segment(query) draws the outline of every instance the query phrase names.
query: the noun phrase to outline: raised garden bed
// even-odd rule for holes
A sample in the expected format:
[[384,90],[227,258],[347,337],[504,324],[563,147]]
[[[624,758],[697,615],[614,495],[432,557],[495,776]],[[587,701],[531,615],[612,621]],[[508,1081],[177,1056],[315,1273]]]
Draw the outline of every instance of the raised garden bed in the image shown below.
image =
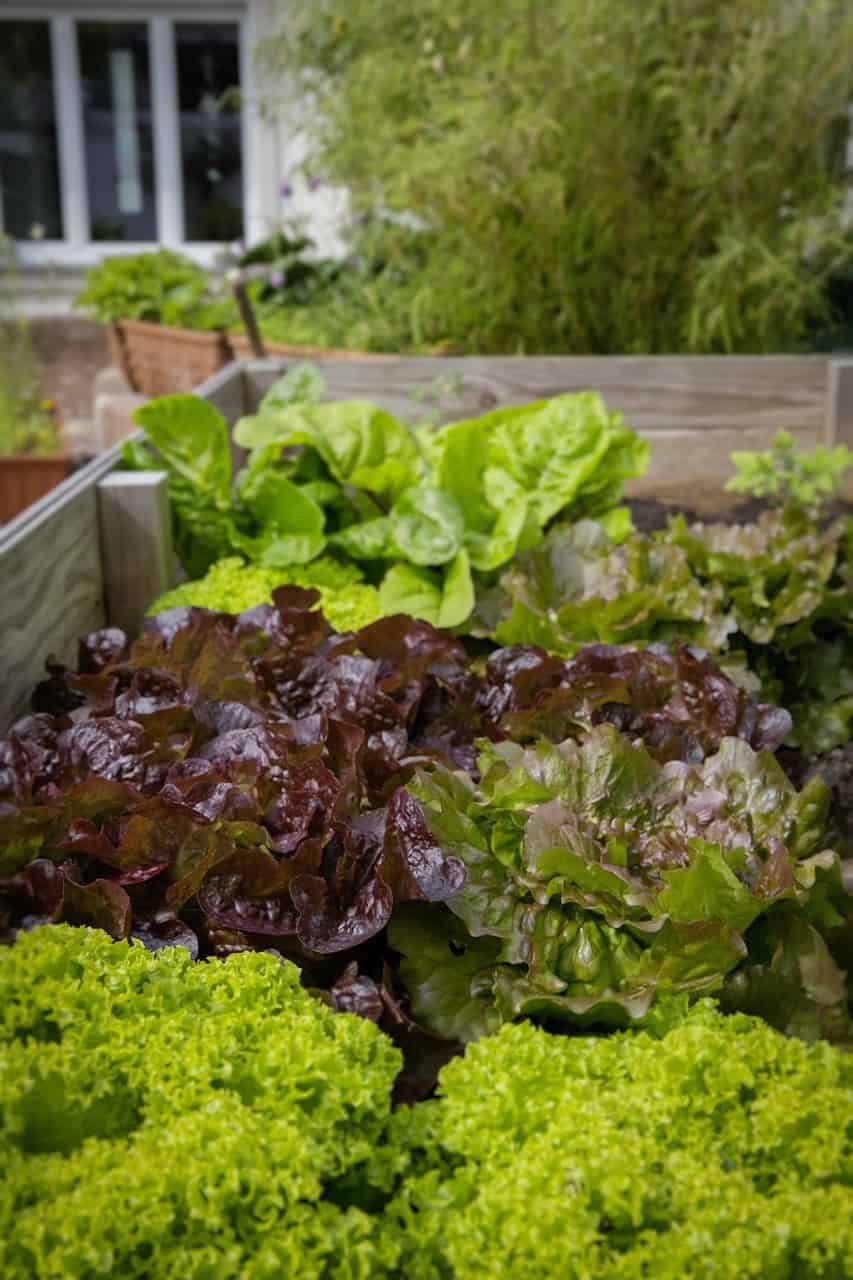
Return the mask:
[[[147,405],[140,418],[170,473],[179,547],[204,549],[218,520],[257,554],[310,535],[310,514],[265,538],[263,516],[284,485],[288,504],[348,501],[345,486],[389,500],[387,512],[342,524],[354,557],[387,555],[423,588],[426,536],[465,536],[464,554],[487,562],[498,539],[500,578],[477,577],[477,609],[454,634],[399,612],[349,631],[330,628],[297,574],[280,587],[231,563],[139,626],[141,615],[175,575],[164,473],[118,470],[112,453],[20,519],[0,554],[33,653],[10,649],[13,717],[33,659],[48,641],[54,654],[24,717],[0,743],[0,929],[18,941],[0,953],[2,1151],[10,1226],[0,1243],[0,1270],[14,1280],[78,1274],[81,1249],[91,1276],[200,1275],[404,1280],[639,1275],[705,1280],[724,1265],[741,1279],[842,1280],[849,1258],[850,1056],[826,1043],[851,1041],[844,968],[853,944],[849,715],[842,688],[851,629],[849,529],[801,495],[744,530],[672,522],[657,534],[631,533],[611,504],[646,449],[589,396],[417,439],[386,414],[312,402],[303,370],[259,405],[278,370],[262,363],[231,369],[204,388],[206,400]],[[569,389],[589,368],[533,362],[466,365],[451,419],[483,406],[485,372],[516,401]],[[819,692],[836,754],[813,760],[780,749],[815,732],[808,701],[790,713],[757,687],[793,694],[808,662],[840,679]],[[411,409],[412,361],[366,368],[328,362],[327,389],[336,401],[371,381],[388,408]],[[486,530],[464,491],[482,478],[465,454],[511,502],[526,487],[525,546],[506,553],[506,525]],[[213,402],[250,447],[245,528],[229,505],[228,436]],[[739,427],[730,405],[682,438]],[[247,573],[267,603],[237,604]],[[695,504],[699,490],[686,468],[680,500]],[[61,575],[73,550],[80,583]],[[442,501],[423,476],[447,480]],[[672,431],[658,400],[657,433]]]
[[[443,420],[477,415],[503,403],[518,403],[595,386],[653,446],[649,471],[629,486],[628,495],[684,504],[703,513],[719,510],[732,449],[766,447],[777,429],[788,428],[804,446],[853,440],[853,363],[816,357],[668,358],[394,358],[372,362],[340,361],[320,362],[332,399],[370,399],[405,419],[419,416],[411,394],[443,378],[455,387],[451,399],[440,406]],[[0,533],[0,566],[10,602],[0,640],[0,656],[5,674],[0,701],[0,727],[25,706],[50,652],[63,661],[73,658],[78,636],[114,621],[139,624],[148,600],[172,585],[174,577],[164,574],[162,550],[152,556],[149,542],[140,556],[128,545],[126,576],[140,588],[121,589],[106,568],[97,496],[99,483],[118,467],[121,445],[74,474],[49,497],[23,513]],[[198,389],[231,423],[252,410],[287,363],[272,361],[234,364]],[[172,537],[169,525],[162,525],[163,497],[152,498],[151,537],[159,548]],[[116,593],[136,604],[119,618],[115,610]]]

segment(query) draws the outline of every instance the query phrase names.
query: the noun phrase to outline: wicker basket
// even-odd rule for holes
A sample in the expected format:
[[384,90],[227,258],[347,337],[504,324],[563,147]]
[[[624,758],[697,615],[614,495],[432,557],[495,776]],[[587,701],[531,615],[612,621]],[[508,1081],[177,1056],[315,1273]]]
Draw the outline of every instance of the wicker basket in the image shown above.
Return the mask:
[[217,331],[198,331],[135,320],[125,320],[111,327],[111,349],[113,362],[121,368],[133,389],[141,394],[153,396],[175,392],[190,392],[229,363],[233,357],[225,335]]
[[[373,360],[386,360],[390,357],[387,353],[367,352],[354,350],[275,342],[264,342],[266,356],[276,357],[312,359]],[[253,354],[249,340],[245,335],[231,335],[229,339],[234,359],[245,360],[253,358]]]
[[50,455],[0,455],[0,524],[10,521],[23,510],[52,490],[68,476],[72,460],[70,454]]

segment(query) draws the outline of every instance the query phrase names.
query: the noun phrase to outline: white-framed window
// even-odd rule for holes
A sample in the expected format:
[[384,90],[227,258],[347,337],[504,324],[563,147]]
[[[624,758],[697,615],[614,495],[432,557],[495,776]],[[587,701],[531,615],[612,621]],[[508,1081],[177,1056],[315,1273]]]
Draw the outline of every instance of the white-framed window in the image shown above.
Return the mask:
[[114,253],[164,245],[180,248],[204,262],[235,240],[267,234],[276,217],[278,164],[270,163],[270,141],[256,101],[251,53],[264,0],[222,0],[103,4],[88,2],[10,4],[0,0],[0,230],[12,237],[24,266],[50,262],[82,266]]

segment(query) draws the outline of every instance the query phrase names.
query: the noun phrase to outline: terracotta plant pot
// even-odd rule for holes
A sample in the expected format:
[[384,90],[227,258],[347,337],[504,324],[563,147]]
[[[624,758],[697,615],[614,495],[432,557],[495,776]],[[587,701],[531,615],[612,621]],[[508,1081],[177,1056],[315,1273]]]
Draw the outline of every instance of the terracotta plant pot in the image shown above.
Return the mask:
[[111,347],[113,360],[123,371],[134,391],[146,395],[154,396],[176,392],[190,392],[229,363],[232,356],[225,334],[215,331],[198,331],[135,320],[124,320],[111,327]]
[[[386,360],[391,358],[388,353],[366,352],[354,350],[275,342],[264,342],[267,355],[273,357],[334,359],[357,360]],[[244,335],[231,335],[229,339],[235,359],[246,360],[254,358],[248,338]]]
[[49,455],[0,455],[0,524],[10,521],[23,510],[52,490],[69,475],[72,460],[70,454]]

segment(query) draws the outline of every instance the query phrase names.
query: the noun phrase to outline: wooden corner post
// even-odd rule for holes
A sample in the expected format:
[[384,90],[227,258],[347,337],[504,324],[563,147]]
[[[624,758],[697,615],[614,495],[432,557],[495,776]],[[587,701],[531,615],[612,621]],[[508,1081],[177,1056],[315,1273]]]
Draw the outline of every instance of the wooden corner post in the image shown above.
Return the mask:
[[825,436],[826,443],[830,446],[842,444],[853,450],[853,358],[830,360],[828,367],[827,408]]
[[120,627],[132,638],[139,631],[146,611],[156,597],[172,587],[175,581],[175,565],[166,472],[115,471],[99,482],[97,487],[106,617],[109,625]]

